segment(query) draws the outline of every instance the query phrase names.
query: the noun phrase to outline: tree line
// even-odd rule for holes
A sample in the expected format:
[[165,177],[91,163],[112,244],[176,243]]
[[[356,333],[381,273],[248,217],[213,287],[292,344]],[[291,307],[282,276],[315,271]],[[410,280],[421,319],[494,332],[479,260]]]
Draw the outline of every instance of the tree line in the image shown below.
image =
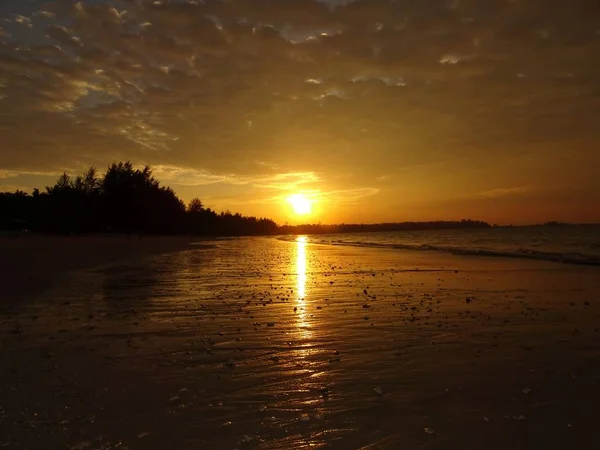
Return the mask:
[[206,207],[197,197],[186,206],[170,187],[163,186],[154,178],[150,167],[135,168],[130,161],[111,164],[102,177],[94,167],[74,179],[64,172],[53,185],[42,191],[35,189],[31,195],[21,191],[13,193],[0,193],[0,229],[17,230],[26,229],[33,232],[57,234],[113,233],[172,234],[185,234],[221,236],[259,235],[276,234],[277,224],[269,219],[244,216],[227,212],[218,213]]
[[459,221],[418,221],[387,223],[365,224],[348,224],[326,225],[320,224],[288,225],[280,226],[278,231],[282,234],[322,234],[345,233],[377,232],[396,231],[432,230],[451,229],[491,228],[490,224],[486,222],[476,220],[464,219]]
[[135,168],[130,161],[111,164],[101,177],[94,166],[81,175],[74,178],[65,173],[61,175],[53,186],[46,187],[45,192],[35,188],[31,194],[22,191],[0,193],[0,230],[28,230],[33,232],[55,234],[117,233],[158,234],[185,234],[215,236],[233,236],[340,233],[434,229],[487,228],[491,226],[485,222],[472,220],[448,221],[325,225],[315,224],[278,226],[272,219],[242,216],[238,213],[223,212],[218,213],[207,207],[196,197],[186,206],[170,187],[163,186],[153,177],[151,167]]

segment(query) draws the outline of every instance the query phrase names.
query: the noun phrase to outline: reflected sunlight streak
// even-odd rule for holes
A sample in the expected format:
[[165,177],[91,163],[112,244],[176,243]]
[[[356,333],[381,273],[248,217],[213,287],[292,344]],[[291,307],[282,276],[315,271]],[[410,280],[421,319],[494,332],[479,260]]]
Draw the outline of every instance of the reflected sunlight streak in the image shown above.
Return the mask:
[[296,288],[297,294],[297,324],[299,331],[299,335],[304,339],[310,338],[311,333],[309,330],[310,326],[307,321],[306,304],[305,298],[306,294],[307,268],[306,241],[306,236],[299,236],[296,240],[296,264],[297,284]]
[[306,237],[301,236],[296,239],[297,245],[296,271],[297,275],[297,286],[298,300],[304,300],[306,293]]

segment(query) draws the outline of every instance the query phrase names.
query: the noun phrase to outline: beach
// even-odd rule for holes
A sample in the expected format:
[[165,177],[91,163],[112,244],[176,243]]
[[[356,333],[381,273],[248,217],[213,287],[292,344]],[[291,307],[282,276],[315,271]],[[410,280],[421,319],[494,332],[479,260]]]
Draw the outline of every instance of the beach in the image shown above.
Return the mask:
[[[367,449],[541,449],[596,448],[600,443],[595,427],[600,395],[600,268],[543,261],[392,249],[312,244],[302,237],[288,242],[269,237],[219,240],[195,246],[188,241],[155,241],[151,238],[108,244],[100,237],[92,244],[66,238],[59,244],[2,242],[2,283],[5,287],[0,312],[0,448],[15,449],[293,449],[312,448]],[[39,279],[40,286],[26,286]]]
[[21,298],[28,299],[57,285],[61,285],[68,274],[73,270],[91,269],[131,260],[138,260],[152,254],[159,254],[186,249],[193,242],[199,242],[199,238],[176,236],[142,236],[137,234],[128,236],[120,234],[110,235],[50,236],[25,233],[7,237],[0,237],[0,271],[2,279],[3,290],[8,299],[5,303],[11,303]]

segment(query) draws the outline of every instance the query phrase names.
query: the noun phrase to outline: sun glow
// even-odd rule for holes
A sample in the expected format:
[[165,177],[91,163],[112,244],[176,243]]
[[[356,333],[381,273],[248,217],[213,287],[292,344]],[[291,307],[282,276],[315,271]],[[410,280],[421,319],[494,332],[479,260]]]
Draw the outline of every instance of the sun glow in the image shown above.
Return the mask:
[[305,215],[311,213],[311,201],[302,194],[294,194],[287,199],[293,210],[295,214],[300,215]]

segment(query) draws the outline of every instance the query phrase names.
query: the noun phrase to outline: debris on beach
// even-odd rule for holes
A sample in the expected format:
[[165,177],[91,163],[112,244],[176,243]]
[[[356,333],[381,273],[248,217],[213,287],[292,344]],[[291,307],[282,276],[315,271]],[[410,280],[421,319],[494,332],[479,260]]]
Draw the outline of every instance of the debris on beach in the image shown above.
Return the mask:
[[232,367],[230,368],[236,367],[237,364],[236,363],[233,359],[234,358],[230,358],[228,362],[224,363],[224,366],[227,367]]
[[244,435],[239,441],[238,443],[243,445],[247,445],[253,443],[255,440],[255,438],[249,435]]
[[521,415],[515,415],[509,416],[511,415],[505,415],[504,418],[508,420],[522,421],[526,420],[526,418],[525,416],[520,414]]
[[[115,293],[115,319],[104,317],[105,302],[90,303],[98,330],[89,336],[90,356],[79,349],[87,330],[82,327],[56,337],[57,344],[45,343],[46,336],[21,317],[25,329],[41,342],[30,351],[20,337],[9,342],[9,364],[3,374],[15,381],[15,405],[23,392],[16,382],[26,371],[29,356],[37,363],[30,370],[32,381],[37,370],[54,370],[44,375],[44,382],[73,389],[77,398],[101,388],[83,381],[84,371],[67,372],[73,348],[73,363],[97,355],[119,363],[105,366],[116,374],[124,373],[125,402],[111,400],[121,395],[120,384],[107,384],[96,404],[107,409],[98,415],[100,424],[124,404],[124,418],[146,412],[139,409],[157,404],[160,410],[153,419],[157,428],[125,422],[118,425],[114,435],[131,436],[130,446],[150,446],[172,424],[190,431],[183,436],[169,436],[176,448],[189,443],[188,436],[212,449],[224,443],[240,449],[276,446],[283,442],[293,449],[310,432],[310,443],[345,442],[355,428],[338,423],[346,418],[362,420],[365,407],[374,409],[379,416],[392,406],[402,412],[416,440],[431,444],[449,437],[451,427],[423,415],[424,409],[433,410],[458,397],[475,399],[481,385],[476,378],[500,380],[491,402],[483,400],[468,412],[471,428],[463,431],[479,437],[491,432],[552,442],[559,433],[568,434],[575,444],[587,438],[584,411],[569,410],[570,416],[533,414],[545,399],[546,387],[571,376],[571,355],[578,356],[581,346],[593,343],[599,334],[593,334],[596,303],[582,309],[585,291],[573,291],[574,308],[560,296],[547,298],[533,290],[523,302],[514,299],[513,273],[497,275],[507,278],[506,292],[499,281],[486,288],[487,271],[467,282],[441,272],[421,270],[421,274],[395,269],[393,282],[387,282],[388,271],[373,270],[386,276],[373,278],[365,263],[347,261],[348,273],[332,273],[325,279],[318,259],[338,256],[315,250],[304,279],[306,286],[290,295],[289,283],[299,283],[296,273],[284,278],[274,264],[273,280],[255,279],[254,272],[232,273],[230,281],[226,261],[203,265],[201,276],[185,278],[178,285],[162,272],[156,286],[139,291],[139,302],[130,291]],[[77,417],[67,419],[59,404],[56,418],[48,412],[35,423],[57,423],[68,440],[64,450],[83,439],[91,442],[73,450],[102,450]],[[578,381],[563,392],[555,392],[556,405],[595,393],[595,379],[577,371]],[[128,329],[132,320],[121,317],[116,300],[127,297],[149,321],[137,331]],[[15,423],[15,436],[1,436],[0,448],[18,443],[17,416],[12,417],[0,407],[0,424]],[[555,330],[561,345],[550,353],[535,333]],[[68,315],[56,324],[55,332],[77,314],[85,319],[88,310],[79,311],[78,301],[73,299]],[[159,385],[158,398],[137,404],[128,400],[151,391]],[[477,369],[449,374],[458,360],[477,365]],[[549,356],[564,357],[567,365],[545,370]],[[397,420],[384,420],[379,426],[388,436],[396,432]],[[514,367],[503,363],[505,355],[519,359],[516,376],[506,376]],[[546,418],[559,426],[544,428],[536,437],[523,434],[546,425]],[[411,408],[412,397],[432,400],[423,408]],[[127,376],[128,367],[139,365],[144,377]],[[37,402],[35,395],[53,395],[42,390],[25,397],[25,401]],[[13,347],[24,349],[22,362],[13,357]],[[580,330],[575,343],[567,342],[574,327]],[[160,420],[163,408],[174,418]],[[100,336],[112,336],[105,349]],[[252,246],[268,245],[259,240],[247,242]],[[174,292],[182,293],[181,301],[173,301]],[[64,403],[78,413],[79,404]],[[179,259],[167,259],[177,266]],[[332,288],[328,281],[337,276]]]

